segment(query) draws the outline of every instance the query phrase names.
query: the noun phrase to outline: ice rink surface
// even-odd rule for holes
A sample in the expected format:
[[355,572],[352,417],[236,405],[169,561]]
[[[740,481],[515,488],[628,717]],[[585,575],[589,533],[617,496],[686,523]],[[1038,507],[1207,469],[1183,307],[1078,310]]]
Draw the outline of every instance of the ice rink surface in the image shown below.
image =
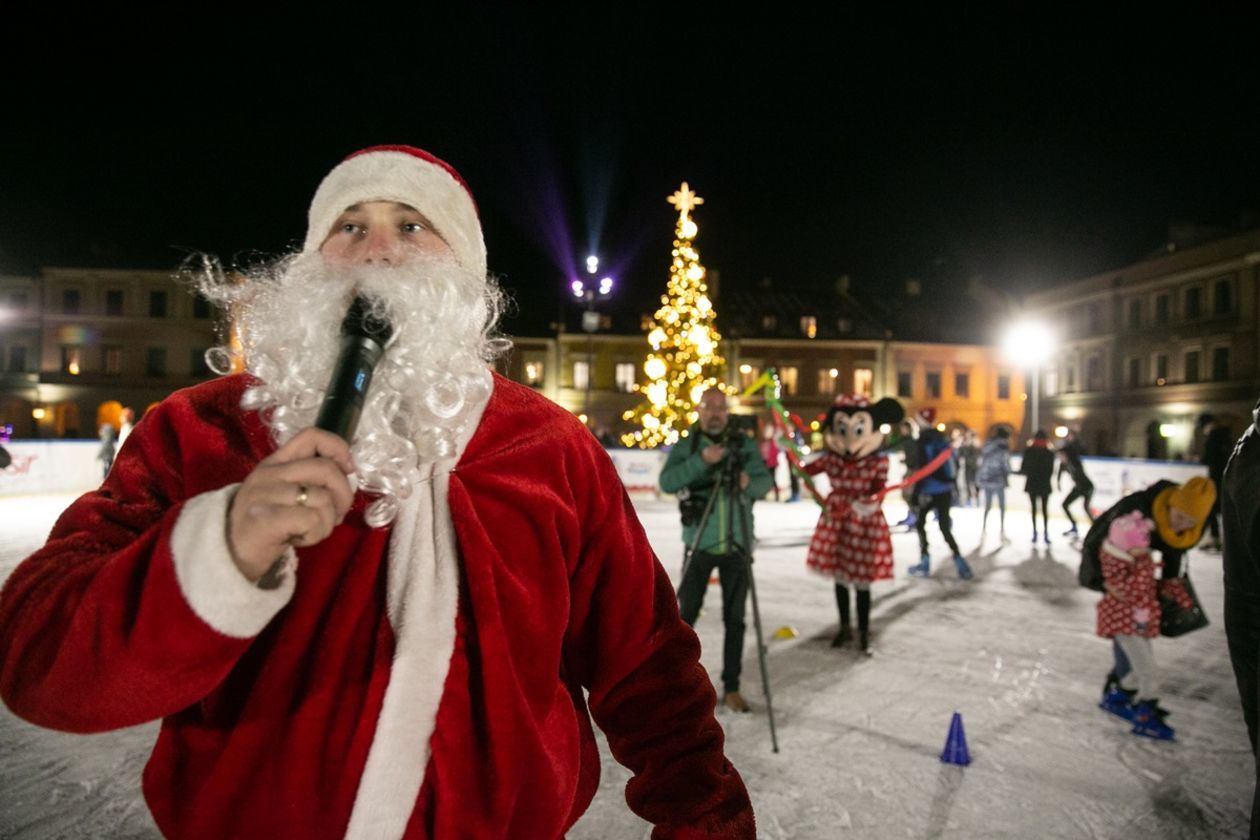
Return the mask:
[[[1051,548],[1032,547],[1027,512],[1009,513],[1010,546],[999,546],[995,534],[979,548],[980,511],[955,507],[955,532],[976,573],[973,582],[959,582],[934,522],[929,527],[934,573],[928,580],[908,580],[904,570],[919,557],[915,534],[894,534],[898,578],[873,587],[873,658],[829,647],[837,622],[831,583],[805,572],[804,553],[819,512],[816,504],[757,503],[758,544],[755,573],[781,752],[772,753],[750,616],[743,685],[754,714],[718,713],[727,734],[727,752],[751,791],[761,838],[1208,838],[1245,836],[1254,770],[1222,628],[1221,556],[1194,550],[1188,566],[1213,624],[1184,638],[1156,640],[1155,652],[1164,677],[1160,703],[1170,710],[1177,742],[1157,742],[1130,735],[1126,724],[1095,708],[1111,658],[1109,644],[1093,635],[1096,595],[1074,581],[1078,555],[1060,534],[1067,521],[1053,519]],[[156,732],[155,724],[103,735],[75,736],[35,729],[0,708],[0,838],[121,838],[158,836],[138,791],[140,774]],[[0,579],[40,543],[69,496],[0,498]],[[648,837],[651,829],[628,810],[621,793],[629,774],[612,760],[603,743],[604,769],[600,793],[569,837],[611,840]],[[682,554],[676,505],[652,500],[635,503],[664,567],[677,576]],[[697,624],[710,674],[720,671],[722,626],[716,590]],[[938,761],[954,711],[962,715],[973,762],[965,769]],[[890,501],[884,508],[890,522],[899,520],[905,508]],[[797,638],[771,638],[783,626],[798,630]]]

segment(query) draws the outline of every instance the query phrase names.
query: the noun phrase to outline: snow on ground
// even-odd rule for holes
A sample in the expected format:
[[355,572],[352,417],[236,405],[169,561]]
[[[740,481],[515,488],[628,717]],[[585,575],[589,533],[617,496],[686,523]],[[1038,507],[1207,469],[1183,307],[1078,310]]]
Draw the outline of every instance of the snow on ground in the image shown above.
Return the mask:
[[[805,549],[819,510],[813,504],[757,504],[759,544],[755,570],[781,752],[773,754],[751,627],[745,655],[744,690],[756,709],[753,715],[718,714],[727,732],[727,752],[751,791],[762,838],[975,838],[1029,836],[1044,838],[1207,838],[1245,835],[1254,770],[1222,629],[1220,556],[1195,550],[1189,566],[1213,625],[1181,639],[1158,639],[1155,653],[1166,677],[1161,697],[1179,741],[1164,744],[1131,736],[1125,724],[1095,708],[1111,658],[1109,644],[1093,635],[1095,594],[1075,585],[1076,554],[1062,537],[1048,549],[1031,547],[1027,513],[1011,514],[1011,545],[978,547],[979,511],[955,508],[956,533],[977,574],[970,584],[958,580],[933,522],[934,575],[924,582],[903,577],[918,553],[915,534],[894,535],[899,578],[874,587],[872,659],[828,647],[837,621],[831,586],[804,571]],[[0,708],[0,838],[152,837],[157,835],[139,793],[139,775],[156,733],[156,724],[90,737],[37,730]],[[0,499],[0,579],[42,541],[68,496]],[[607,840],[649,837],[649,826],[628,811],[621,792],[629,775],[605,755],[601,793],[569,836]],[[675,504],[655,500],[635,502],[648,533],[666,568],[677,575],[682,552]],[[697,624],[709,673],[719,673],[722,629],[716,590]],[[962,713],[973,763],[964,769],[938,760],[953,711]],[[769,638],[785,625],[800,631],[795,639]],[[890,521],[899,519],[905,508],[890,501],[885,508]]]

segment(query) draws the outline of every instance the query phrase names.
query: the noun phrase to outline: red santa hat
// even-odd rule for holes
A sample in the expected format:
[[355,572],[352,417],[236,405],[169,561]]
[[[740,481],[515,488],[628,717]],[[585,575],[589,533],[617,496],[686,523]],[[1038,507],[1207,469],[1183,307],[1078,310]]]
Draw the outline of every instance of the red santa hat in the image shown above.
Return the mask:
[[920,426],[929,427],[935,427],[936,423],[936,409],[932,407],[926,407],[918,410],[915,417],[916,420]]
[[458,264],[482,276],[487,270],[486,249],[476,206],[467,184],[452,166],[429,152],[407,145],[382,145],[367,148],[350,155],[323,179],[312,200],[308,215],[308,228],[303,251],[317,251],[328,235],[334,222],[347,207],[367,201],[393,201],[411,206],[425,216],[452,250]]

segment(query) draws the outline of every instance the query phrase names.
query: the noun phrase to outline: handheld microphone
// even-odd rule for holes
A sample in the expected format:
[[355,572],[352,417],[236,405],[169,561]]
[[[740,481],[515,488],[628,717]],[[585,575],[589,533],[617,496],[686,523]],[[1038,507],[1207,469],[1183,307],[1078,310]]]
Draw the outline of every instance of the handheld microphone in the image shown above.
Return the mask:
[[387,321],[369,315],[371,304],[362,296],[356,296],[348,310],[341,327],[341,349],[315,424],[316,427],[336,434],[348,442],[352,440],[372,378],[375,366],[384,354],[384,348],[392,334],[392,327]]

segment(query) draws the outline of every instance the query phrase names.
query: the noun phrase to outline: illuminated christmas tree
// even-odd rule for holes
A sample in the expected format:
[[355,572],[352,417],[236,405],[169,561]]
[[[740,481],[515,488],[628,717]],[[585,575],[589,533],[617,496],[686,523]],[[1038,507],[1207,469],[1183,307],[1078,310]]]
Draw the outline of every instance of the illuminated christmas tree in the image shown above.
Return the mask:
[[690,213],[704,201],[684,183],[668,200],[678,211],[669,282],[647,338],[651,347],[643,367],[649,383],[637,389],[646,395],[646,401],[623,415],[623,419],[634,422],[643,428],[623,436],[624,444],[646,448],[677,442],[681,428],[697,421],[695,407],[703,391],[718,384],[718,374],[725,363],[718,353],[719,334],[714,326],[714,312],[705,281],[705,271],[693,242],[699,230]]

